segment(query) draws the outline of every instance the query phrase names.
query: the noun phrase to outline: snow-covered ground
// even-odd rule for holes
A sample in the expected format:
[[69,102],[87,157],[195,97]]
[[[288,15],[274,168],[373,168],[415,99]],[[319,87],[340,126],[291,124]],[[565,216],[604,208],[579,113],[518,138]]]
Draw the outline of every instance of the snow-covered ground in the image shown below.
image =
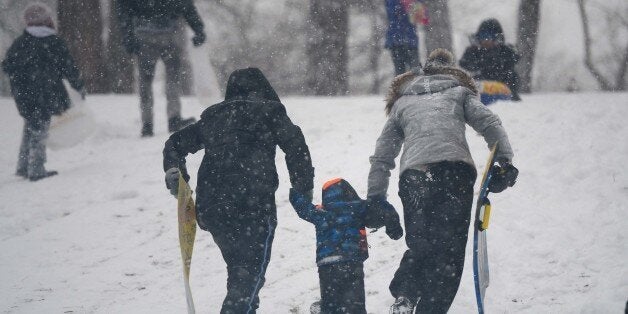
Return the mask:
[[[96,132],[82,144],[68,149],[48,152],[48,168],[60,171],[58,176],[33,183],[14,176],[22,123],[11,99],[0,98],[0,208],[0,310],[10,313],[185,313],[185,301],[177,235],[176,202],[164,187],[161,150],[167,137],[164,103],[156,99],[156,137],[139,139],[139,112],[137,96],[92,96],[87,99],[97,122]],[[525,96],[522,103],[499,103],[490,107],[501,116],[515,151],[515,164],[521,171],[516,187],[492,196],[493,214],[488,235],[492,282],[487,292],[486,305],[488,313],[623,313],[628,295],[628,228],[628,122],[628,94],[587,93],[583,94],[542,94]],[[384,121],[382,97],[348,97],[344,98],[283,98],[290,116],[303,130],[315,163],[317,191],[325,180],[338,176],[348,179],[364,197],[369,157]],[[265,287],[261,290],[261,313],[305,313],[318,294],[313,226],[299,219],[287,201],[288,178],[281,152],[278,156],[281,183],[277,195],[279,223]],[[199,231],[192,265],[191,284],[198,313],[217,313],[225,293],[226,270],[219,252],[208,233]],[[392,300],[387,287],[404,250],[404,241],[391,241],[382,231],[369,235],[370,257],[365,264],[368,313],[387,313]],[[469,249],[466,268],[451,313],[474,313],[475,303]],[[479,172],[489,152],[481,137],[470,131],[467,135]],[[203,108],[193,99],[184,100],[184,115],[199,115]],[[391,202],[400,209],[396,185],[392,184],[389,193]],[[188,159],[190,169],[198,169],[200,153]],[[399,177],[395,171],[392,183]]]

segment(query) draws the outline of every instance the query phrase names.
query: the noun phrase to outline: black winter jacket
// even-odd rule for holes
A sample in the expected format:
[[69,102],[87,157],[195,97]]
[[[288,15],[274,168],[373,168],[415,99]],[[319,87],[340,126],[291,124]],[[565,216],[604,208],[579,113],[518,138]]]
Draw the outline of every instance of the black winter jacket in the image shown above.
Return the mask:
[[17,105],[18,110],[21,116],[30,121],[44,121],[50,119],[51,115],[60,114],[69,108],[71,104],[68,94],[62,81],[65,77],[69,81],[72,87],[78,90],[83,89],[83,82],[80,77],[80,73],[65,43],[60,37],[53,35],[42,37],[36,37],[26,32],[15,40],[7,52],[6,58],[2,63],[3,70],[10,77],[11,90]]
[[199,34],[203,33],[204,25],[196,9],[192,0],[118,0],[116,9],[126,44],[134,39],[134,33],[137,28],[141,28],[157,30],[162,29],[168,31],[174,31],[177,19],[183,17],[195,33]]
[[247,69],[234,72],[229,79],[225,101],[212,106],[203,112],[199,121],[171,135],[164,145],[164,171],[176,166],[189,178],[185,169],[185,156],[204,148],[205,154],[198,173],[197,194],[197,208],[200,212],[219,202],[234,200],[250,199],[252,196],[274,194],[278,186],[278,178],[275,162],[276,145],[284,151],[292,187],[300,191],[312,190],[314,173],[308,147],[300,128],[292,123],[279,99],[259,70],[255,69]]
[[473,78],[484,80],[495,80],[509,84],[516,80],[515,64],[517,63],[520,57],[514,49],[508,45],[504,44],[500,44],[493,48],[485,48],[475,45],[468,47],[465,51],[459,63],[463,69],[476,73]]

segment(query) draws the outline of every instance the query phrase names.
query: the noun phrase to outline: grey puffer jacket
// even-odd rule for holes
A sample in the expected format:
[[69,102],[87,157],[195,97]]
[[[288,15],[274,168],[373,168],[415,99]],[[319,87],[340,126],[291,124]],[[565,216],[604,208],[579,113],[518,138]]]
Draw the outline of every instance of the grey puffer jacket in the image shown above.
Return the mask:
[[463,71],[453,67],[426,68],[427,75],[420,69],[404,83],[393,83],[392,92],[394,105],[390,108],[389,117],[377,142],[375,152],[370,158],[371,166],[368,179],[368,197],[385,196],[389,184],[390,170],[395,167],[395,159],[403,146],[403,151],[400,162],[400,174],[408,169],[425,170],[429,164],[445,161],[462,161],[475,166],[465,137],[466,123],[482,135],[490,148],[497,142],[496,160],[512,161],[513,154],[508,138],[499,118],[480,102],[476,94],[472,79]]

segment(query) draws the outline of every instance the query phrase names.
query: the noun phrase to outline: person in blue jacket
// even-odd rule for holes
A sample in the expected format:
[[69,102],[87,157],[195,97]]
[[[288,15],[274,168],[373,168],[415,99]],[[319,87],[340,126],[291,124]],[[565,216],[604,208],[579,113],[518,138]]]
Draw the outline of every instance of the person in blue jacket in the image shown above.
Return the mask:
[[390,50],[395,70],[395,75],[399,75],[408,71],[414,67],[419,66],[418,38],[415,25],[411,23],[410,19],[405,9],[400,0],[385,0],[386,9],[388,20],[388,29],[386,35],[385,48]]
[[365,300],[363,262],[369,257],[365,226],[377,228],[386,225],[386,233],[393,239],[398,240],[403,234],[403,230],[400,225],[398,215],[392,206],[386,207],[369,206],[368,202],[361,199],[351,185],[340,177],[326,182],[322,190],[322,206],[315,206],[307,196],[294,189],[290,189],[290,201],[299,216],[303,219],[315,225],[316,229],[317,252],[316,259],[319,275],[321,299],[321,313],[350,313],[355,314],[366,313],[365,306]]

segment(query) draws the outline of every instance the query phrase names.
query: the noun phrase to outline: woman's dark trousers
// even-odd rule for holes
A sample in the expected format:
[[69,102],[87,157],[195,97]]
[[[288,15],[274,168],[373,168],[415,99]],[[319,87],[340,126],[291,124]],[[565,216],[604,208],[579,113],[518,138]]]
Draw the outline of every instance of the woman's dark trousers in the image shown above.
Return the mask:
[[463,162],[442,162],[429,165],[428,171],[407,170],[400,176],[399,193],[404,209],[407,249],[390,285],[390,291],[394,297],[404,296],[416,303],[416,313],[446,313],[455,297],[463,270],[466,244],[473,198],[473,188],[477,173],[473,167]]

